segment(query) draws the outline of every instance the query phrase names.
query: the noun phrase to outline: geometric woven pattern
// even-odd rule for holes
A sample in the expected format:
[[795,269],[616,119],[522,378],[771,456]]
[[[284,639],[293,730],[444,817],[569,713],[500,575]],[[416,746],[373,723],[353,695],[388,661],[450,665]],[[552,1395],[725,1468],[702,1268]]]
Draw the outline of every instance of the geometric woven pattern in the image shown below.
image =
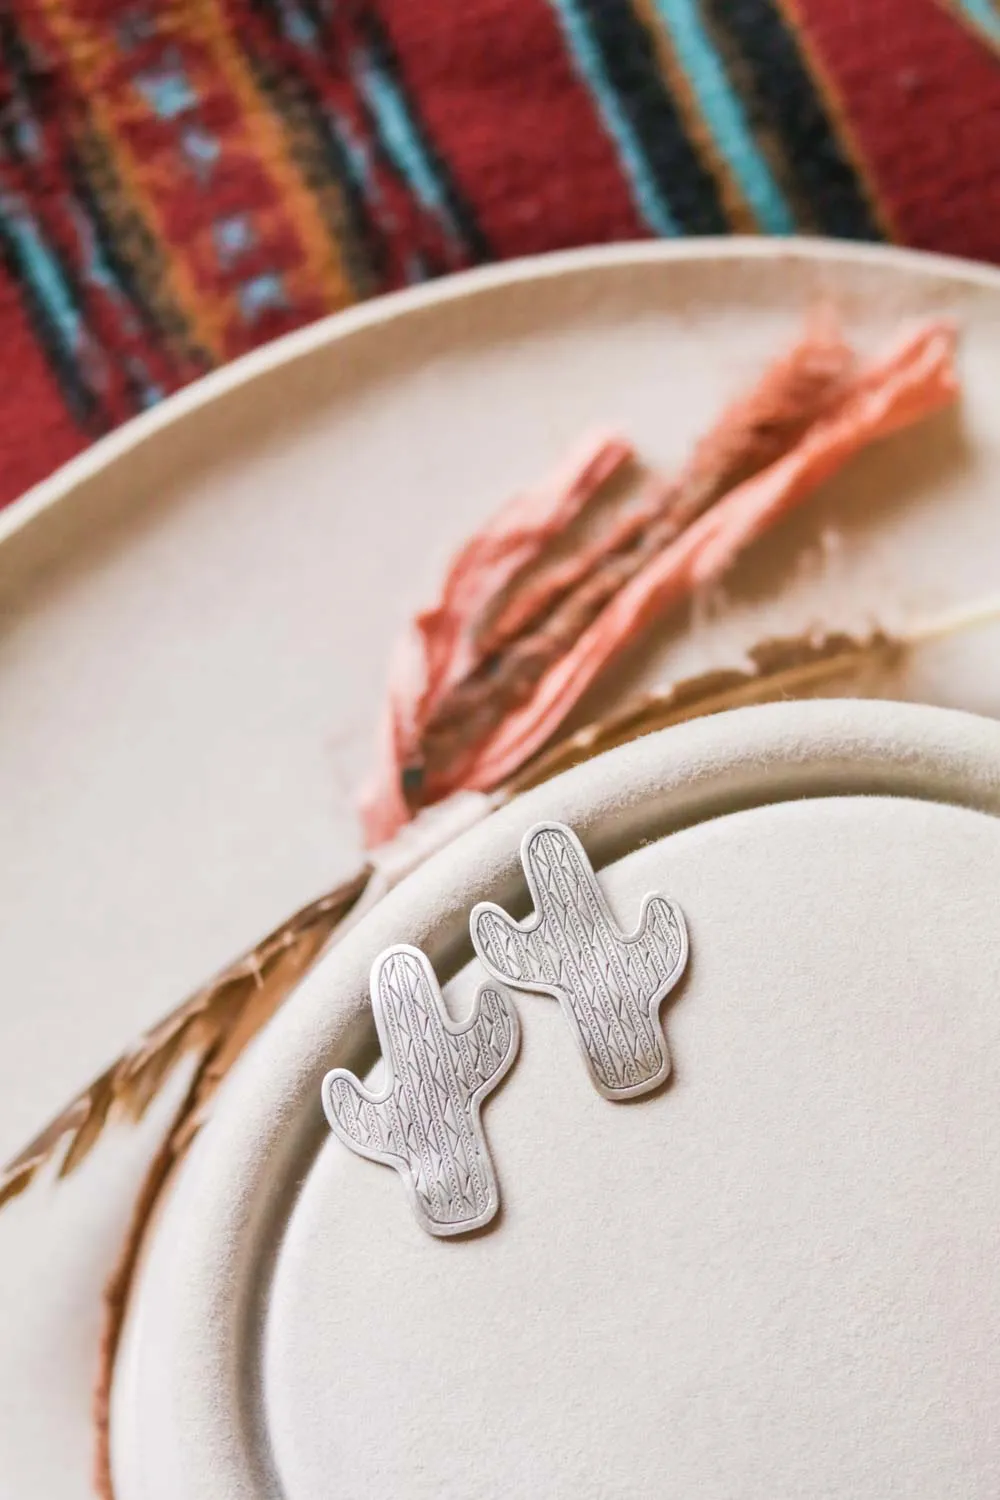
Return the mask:
[[688,953],[687,927],[678,907],[659,896],[645,897],[636,933],[625,937],[614,922],[581,844],[569,828],[549,822],[531,828],[522,843],[522,858],[536,914],[520,924],[495,905],[483,903],[474,908],[469,926],[477,953],[491,975],[517,989],[544,992],[558,999],[572,1027],[596,1088],[607,1098],[622,1099],[645,1093],[659,1085],[670,1073],[670,1058],[659,1020],[659,1006],[683,973]]
[[359,1154],[394,1167],[406,1183],[420,1224],[431,1234],[447,1237],[477,1228],[491,1220],[499,1205],[497,1182],[479,1119],[480,1102],[499,1082],[515,1057],[519,1040],[517,1016],[506,997],[493,989],[480,989],[470,1019],[459,1027],[447,1017],[432,965],[419,949],[399,944],[382,953],[372,969],[371,1002],[388,1078],[384,1093],[373,1096],[350,1071],[337,1068],[326,1075],[322,1087],[324,1109],[332,1129],[345,1144]]
[[0,345],[14,378],[0,384],[0,506],[100,435],[196,378],[272,338],[353,303],[469,266],[599,242],[735,232],[883,240],[1000,262],[1000,0],[471,0],[119,0],[6,0],[0,8]]

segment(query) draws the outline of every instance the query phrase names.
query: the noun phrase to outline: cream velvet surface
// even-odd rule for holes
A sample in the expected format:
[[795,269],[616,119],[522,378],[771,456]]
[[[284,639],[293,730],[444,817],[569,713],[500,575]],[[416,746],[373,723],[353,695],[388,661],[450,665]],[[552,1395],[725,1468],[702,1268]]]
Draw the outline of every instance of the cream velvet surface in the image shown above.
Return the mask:
[[[1000,1301],[994,1266],[1000,1163],[995,1081],[1000,1063],[1000,932],[994,919],[1000,856],[1000,730],[973,718],[888,705],[839,703],[759,709],[650,738],[582,768],[499,814],[408,881],[329,955],[231,1082],[169,1205],[139,1292],[116,1388],[115,1459],[123,1500],[213,1500],[336,1493],[394,1497],[689,1495],[708,1500],[993,1496],[999,1459],[995,1359]],[[466,1011],[478,975],[461,944],[462,915],[479,896],[516,900],[518,834],[537,816],[564,816],[581,831],[619,920],[629,927],[644,893],[657,889],[681,903],[691,928],[691,971],[664,1016],[676,1073],[667,1090],[629,1105],[608,1104],[591,1089],[555,1003],[522,996],[523,1056],[483,1113],[505,1205],[496,1226],[479,1236],[442,1246],[419,1231],[394,1173],[353,1157],[323,1129],[317,1083],[327,1065],[366,1056],[366,967],[385,941],[420,941],[433,953],[455,1015]]]

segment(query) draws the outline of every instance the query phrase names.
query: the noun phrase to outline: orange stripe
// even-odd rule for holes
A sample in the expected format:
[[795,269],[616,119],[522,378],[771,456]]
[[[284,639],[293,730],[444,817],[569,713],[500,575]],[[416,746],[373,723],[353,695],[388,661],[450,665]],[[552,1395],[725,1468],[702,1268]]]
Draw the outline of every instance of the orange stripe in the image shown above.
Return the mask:
[[253,154],[262,165],[266,164],[278,186],[280,200],[287,208],[306,250],[302,279],[332,312],[354,300],[337,243],[330,236],[313,196],[304,183],[297,167],[286,148],[284,133],[272,112],[269,102],[260,93],[231,41],[214,0],[204,0],[200,7],[206,44],[222,67],[234,96],[238,99]]

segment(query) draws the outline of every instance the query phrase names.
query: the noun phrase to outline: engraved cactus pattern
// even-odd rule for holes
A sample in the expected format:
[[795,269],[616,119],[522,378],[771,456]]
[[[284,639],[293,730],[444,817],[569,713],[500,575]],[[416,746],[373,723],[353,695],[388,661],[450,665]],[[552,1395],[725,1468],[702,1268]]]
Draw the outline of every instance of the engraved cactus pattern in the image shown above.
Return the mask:
[[619,1099],[641,1094],[657,1086],[670,1072],[670,1059],[659,1018],[660,1004],[682,975],[689,954],[686,926],[679,907],[657,895],[644,899],[637,932],[626,937],[615,924],[582,846],[571,829],[553,822],[534,826],[524,838],[521,855],[536,914],[520,924],[494,904],[482,903],[474,908],[469,926],[476,951],[491,975],[517,989],[547,993],[557,999],[573,1029],[596,1088],[608,1098]]
[[500,1202],[496,1179],[479,1118],[480,1100],[497,1085],[515,1057],[519,1039],[518,1017],[506,996],[491,988],[480,989],[469,1021],[457,1026],[447,1017],[433,967],[421,950],[401,944],[384,952],[372,967],[371,1002],[387,1074],[385,1092],[373,1096],[350,1071],[337,1068],[326,1075],[322,1087],[323,1107],[332,1130],[354,1152],[394,1167],[406,1182],[419,1222],[433,1235],[459,1234],[484,1225],[495,1213]]

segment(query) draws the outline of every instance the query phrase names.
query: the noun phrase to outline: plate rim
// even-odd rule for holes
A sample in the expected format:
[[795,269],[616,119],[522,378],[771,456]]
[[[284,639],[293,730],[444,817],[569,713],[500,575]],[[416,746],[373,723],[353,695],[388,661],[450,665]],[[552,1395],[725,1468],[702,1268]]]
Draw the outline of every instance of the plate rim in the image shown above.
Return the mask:
[[148,441],[216,401],[359,332],[397,321],[413,313],[494,292],[506,286],[557,279],[566,274],[615,267],[686,262],[794,260],[813,264],[868,265],[929,277],[935,276],[1000,293],[1000,267],[957,257],[892,245],[800,236],[776,237],[738,235],[667,240],[639,240],[548,252],[477,267],[379,296],[330,314],[256,348],[197,379],[105,434],[0,510],[0,547],[24,536],[34,524],[71,502],[75,492],[139,450]]

